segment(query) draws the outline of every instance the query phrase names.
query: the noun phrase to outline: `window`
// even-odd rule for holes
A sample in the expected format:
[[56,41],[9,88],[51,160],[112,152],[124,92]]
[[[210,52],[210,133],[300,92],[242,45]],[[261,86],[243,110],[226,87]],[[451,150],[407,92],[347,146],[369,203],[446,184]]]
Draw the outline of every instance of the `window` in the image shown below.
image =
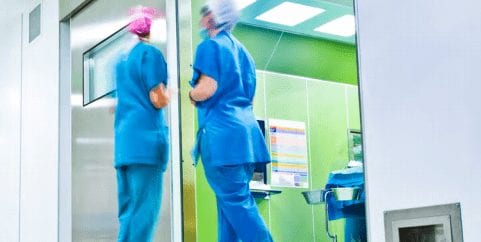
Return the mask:
[[136,38],[130,33],[124,27],[87,51],[83,55],[83,105],[85,106],[105,96],[112,94],[115,89],[114,70],[115,65],[118,58],[122,53],[130,49],[131,46],[137,42]]

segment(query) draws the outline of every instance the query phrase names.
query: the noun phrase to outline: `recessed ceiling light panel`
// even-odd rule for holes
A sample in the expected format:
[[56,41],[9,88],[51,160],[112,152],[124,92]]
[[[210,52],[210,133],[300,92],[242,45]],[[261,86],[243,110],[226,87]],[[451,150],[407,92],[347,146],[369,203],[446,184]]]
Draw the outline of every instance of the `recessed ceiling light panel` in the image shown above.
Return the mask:
[[255,2],[257,0],[235,0],[237,6],[239,10],[241,10]]
[[335,19],[320,26],[315,29],[314,30],[318,32],[323,33],[345,37],[349,37],[354,35],[355,33],[355,20],[353,15],[345,15],[343,16]]
[[294,26],[311,18],[325,11],[324,9],[290,2],[284,2],[280,4],[273,8],[256,17],[255,19],[282,25],[290,26]]

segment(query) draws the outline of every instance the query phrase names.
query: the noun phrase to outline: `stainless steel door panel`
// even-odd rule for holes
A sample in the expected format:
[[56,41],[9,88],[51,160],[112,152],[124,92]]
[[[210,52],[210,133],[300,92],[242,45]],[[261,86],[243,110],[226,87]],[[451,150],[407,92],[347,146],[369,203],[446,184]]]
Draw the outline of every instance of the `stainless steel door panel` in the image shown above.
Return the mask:
[[[127,11],[130,7],[140,4],[165,10],[165,0],[145,0],[141,1],[125,0],[113,1],[99,0],[93,2],[71,18],[70,26],[71,40],[71,73],[72,149],[72,241],[116,241],[118,227],[117,214],[116,175],[113,166],[113,137],[114,99],[108,96],[102,98],[84,107],[82,100],[83,87],[82,83],[83,75],[83,53],[102,41],[126,25],[128,21]],[[170,169],[167,169],[164,178],[162,210],[156,235],[156,241],[171,241],[171,181]]]

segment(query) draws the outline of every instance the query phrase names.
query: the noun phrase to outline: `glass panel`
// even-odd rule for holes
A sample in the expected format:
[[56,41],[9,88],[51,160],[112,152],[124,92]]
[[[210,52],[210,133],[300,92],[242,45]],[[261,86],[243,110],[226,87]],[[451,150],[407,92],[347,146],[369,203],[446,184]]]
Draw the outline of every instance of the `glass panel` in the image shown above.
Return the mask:
[[445,232],[443,224],[434,224],[436,225],[418,226],[414,227],[400,228],[399,230],[400,242],[443,242],[447,241]]
[[84,53],[83,58],[84,75],[83,78],[83,105],[85,106],[94,101],[100,98],[110,94],[115,90],[115,83],[113,77],[115,62],[117,60],[117,56],[124,51],[129,49],[136,41],[133,35],[128,32],[125,27],[120,30],[89,50]]

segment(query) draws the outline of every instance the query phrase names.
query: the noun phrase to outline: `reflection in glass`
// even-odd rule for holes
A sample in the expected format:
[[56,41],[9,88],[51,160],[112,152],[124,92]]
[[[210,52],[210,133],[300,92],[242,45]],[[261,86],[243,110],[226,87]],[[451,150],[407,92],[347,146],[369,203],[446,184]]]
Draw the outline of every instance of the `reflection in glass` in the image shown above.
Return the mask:
[[421,226],[401,228],[399,230],[400,242],[445,242],[447,241],[445,233],[443,224],[438,224],[434,225]]

